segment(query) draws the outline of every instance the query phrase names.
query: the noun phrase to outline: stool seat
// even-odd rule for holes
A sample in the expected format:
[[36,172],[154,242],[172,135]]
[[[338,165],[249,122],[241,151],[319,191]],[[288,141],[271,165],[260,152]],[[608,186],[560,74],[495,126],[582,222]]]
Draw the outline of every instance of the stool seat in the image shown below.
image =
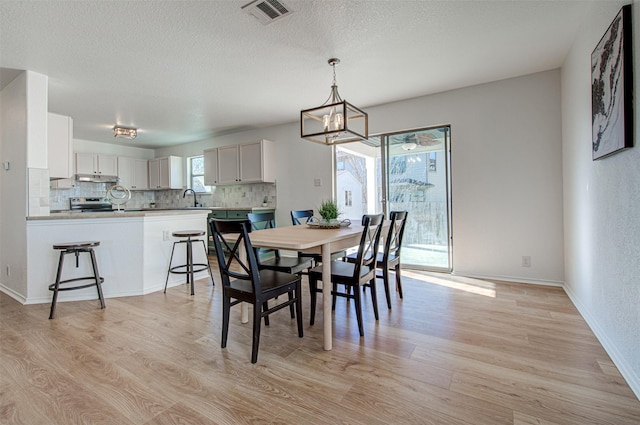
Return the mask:
[[[204,249],[205,257],[207,257],[207,250],[206,245],[203,239],[191,239],[205,236],[206,231],[198,230],[182,230],[172,232],[172,236],[178,238],[184,239],[174,242],[172,250],[165,283],[164,293],[166,293],[169,276],[171,274],[185,274],[187,279],[187,284],[191,284],[191,295],[194,295],[194,274],[201,271],[208,270],[212,283],[214,282],[212,272],[207,258],[206,263],[193,263],[193,250],[192,243],[198,241],[202,243]],[[176,244],[184,243],[186,246],[186,264],[172,266],[173,257]]]
[[[104,282],[104,278],[100,277],[99,275],[95,253],[93,248],[100,245],[100,241],[84,241],[80,242],[71,242],[57,243],[53,245],[53,249],[60,250],[60,254],[55,283],[48,286],[48,290],[53,291],[52,301],[49,319],[53,319],[55,315],[56,303],[59,292],[86,288],[95,286],[97,290],[101,308],[105,309],[105,303],[101,288],[101,284]],[[75,254],[76,269],[79,265],[79,257],[81,253],[88,253],[90,256],[91,264],[93,271],[93,275],[79,277],[62,280],[62,274],[64,262],[64,257],[69,254]],[[76,284],[76,282],[86,282],[83,284]],[[74,284],[70,287],[68,284]]]
[[71,242],[54,244],[52,248],[57,250],[61,249],[73,249],[88,248],[95,247],[100,245],[100,241],[84,241],[82,242]]
[[206,232],[205,231],[191,230],[184,230],[182,231],[176,231],[172,232],[172,236],[180,238],[187,237],[195,237],[204,236]]

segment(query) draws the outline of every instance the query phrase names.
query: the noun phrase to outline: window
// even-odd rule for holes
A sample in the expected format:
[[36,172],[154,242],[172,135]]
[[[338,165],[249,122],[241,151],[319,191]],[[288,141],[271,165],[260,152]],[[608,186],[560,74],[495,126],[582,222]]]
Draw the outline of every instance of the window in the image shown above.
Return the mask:
[[196,192],[202,193],[206,193],[211,192],[211,187],[204,184],[204,158],[201,154],[200,156],[196,156],[187,158],[187,169],[188,187],[192,189]]

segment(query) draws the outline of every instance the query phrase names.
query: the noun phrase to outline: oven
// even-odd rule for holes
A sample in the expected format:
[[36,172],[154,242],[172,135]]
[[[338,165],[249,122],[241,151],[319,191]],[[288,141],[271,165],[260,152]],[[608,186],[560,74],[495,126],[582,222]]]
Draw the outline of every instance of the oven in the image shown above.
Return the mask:
[[69,199],[71,212],[109,212],[113,211],[112,205],[107,198],[101,197],[73,197]]

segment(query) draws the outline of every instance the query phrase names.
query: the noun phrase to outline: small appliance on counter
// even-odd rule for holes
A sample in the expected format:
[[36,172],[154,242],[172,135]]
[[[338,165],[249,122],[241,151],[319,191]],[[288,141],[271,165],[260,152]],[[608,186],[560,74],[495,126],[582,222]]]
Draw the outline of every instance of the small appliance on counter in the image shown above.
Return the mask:
[[112,205],[107,198],[97,197],[73,197],[69,199],[71,212],[90,212],[113,211]]

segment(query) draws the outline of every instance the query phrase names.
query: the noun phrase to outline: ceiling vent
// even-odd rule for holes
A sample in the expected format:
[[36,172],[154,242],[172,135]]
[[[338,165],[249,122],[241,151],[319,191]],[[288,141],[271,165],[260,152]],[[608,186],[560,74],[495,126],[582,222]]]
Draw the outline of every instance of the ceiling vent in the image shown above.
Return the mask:
[[258,20],[264,25],[267,25],[279,19],[292,13],[292,10],[281,2],[277,0],[255,0],[241,7],[244,11]]

